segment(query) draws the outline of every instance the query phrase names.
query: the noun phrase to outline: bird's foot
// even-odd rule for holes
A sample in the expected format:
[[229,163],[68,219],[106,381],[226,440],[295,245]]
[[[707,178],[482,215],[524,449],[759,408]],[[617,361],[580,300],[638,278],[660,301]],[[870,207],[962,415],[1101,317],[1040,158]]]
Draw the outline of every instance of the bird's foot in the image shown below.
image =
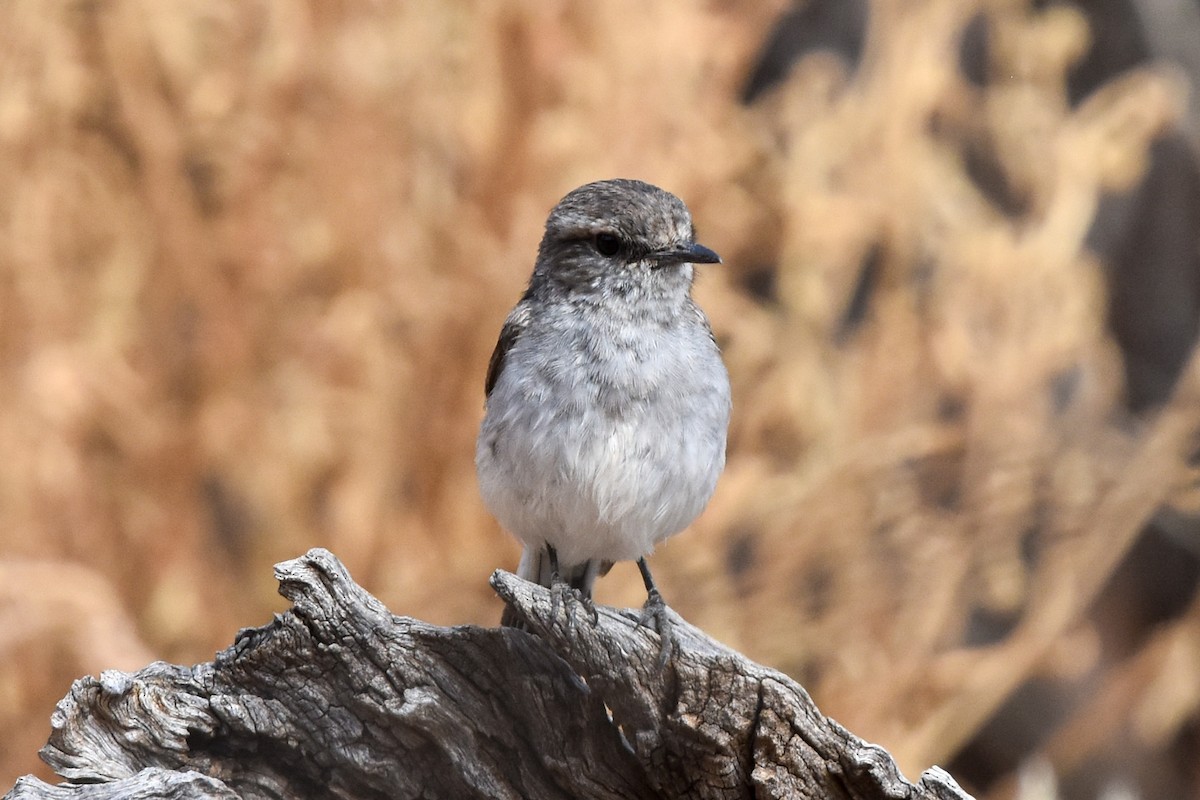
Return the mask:
[[547,542],[546,548],[550,569],[550,583],[551,617],[556,620],[560,608],[565,608],[566,612],[568,633],[573,633],[575,622],[575,607],[582,605],[590,618],[593,625],[599,624],[599,613],[589,591],[578,588],[563,580],[560,574],[557,553],[554,547]]
[[[550,581],[549,585],[551,605],[551,618],[556,620],[560,608],[563,604],[562,595],[564,591],[569,592],[571,587],[562,579],[559,569],[559,563],[556,549],[547,542],[545,546],[545,551],[549,562],[550,572]],[[568,608],[568,621],[570,618],[570,613]]]
[[559,608],[565,610],[567,635],[574,635],[576,621],[580,606],[594,627],[599,621],[599,615],[594,600],[577,588],[564,581],[557,581],[550,587],[551,609],[551,619],[557,619],[559,615]]
[[555,573],[552,577],[549,589],[551,606],[550,611],[550,615],[552,619],[556,619],[563,604],[563,594],[570,592],[570,587]]
[[594,599],[589,595],[585,595],[581,593],[581,601],[584,608],[589,614],[592,626],[599,625],[599,613]]
[[673,627],[670,617],[669,610],[666,603],[656,588],[651,588],[648,593],[648,597],[638,621],[638,625],[649,629],[653,628],[658,634],[660,639],[659,662],[659,668],[665,668],[673,656],[675,647]]

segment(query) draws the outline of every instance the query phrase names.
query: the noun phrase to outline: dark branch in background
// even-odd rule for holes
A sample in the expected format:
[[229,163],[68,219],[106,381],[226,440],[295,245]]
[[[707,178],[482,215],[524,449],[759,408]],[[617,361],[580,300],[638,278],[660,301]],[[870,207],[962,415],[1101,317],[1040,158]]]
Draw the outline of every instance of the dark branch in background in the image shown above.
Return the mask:
[[637,624],[634,613],[601,608],[597,624],[581,605],[503,572],[495,573],[492,585],[531,630],[437,627],[393,614],[352,581],[340,561],[323,549],[276,567],[282,592],[295,606],[262,628],[244,630],[213,662],[192,667],[155,663],[134,674],[113,671],[77,681],[57,708],[43,758],[69,783],[55,787],[28,776],[18,782],[7,798],[401,798],[405,797],[638,798],[967,798],[950,776],[934,767],[916,785],[906,782],[886,750],[862,741],[819,712],[802,686],[722,646],[673,615],[677,645],[672,663],[660,670],[658,637]]

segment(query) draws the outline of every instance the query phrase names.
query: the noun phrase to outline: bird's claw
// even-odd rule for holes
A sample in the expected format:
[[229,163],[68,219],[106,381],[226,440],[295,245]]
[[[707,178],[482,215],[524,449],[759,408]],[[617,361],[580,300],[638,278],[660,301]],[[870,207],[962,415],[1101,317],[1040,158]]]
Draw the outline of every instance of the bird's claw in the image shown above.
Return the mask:
[[599,624],[599,613],[595,602],[593,598],[589,596],[582,596],[582,603],[585,609],[588,613],[590,617],[592,625],[595,626]]
[[549,589],[550,601],[550,615],[552,619],[556,619],[562,604],[561,593],[566,585],[555,572],[552,577]]
[[566,581],[555,581],[550,589],[551,611],[551,619],[558,619],[560,608],[565,610],[567,633],[574,633],[577,613],[577,607],[582,606],[593,626],[599,623],[599,614],[594,600],[589,596],[584,595],[579,589],[571,586]]
[[665,668],[673,656],[675,644],[674,639],[673,626],[669,616],[668,607],[657,589],[650,589],[637,625],[649,629],[653,628],[660,636],[659,668]]

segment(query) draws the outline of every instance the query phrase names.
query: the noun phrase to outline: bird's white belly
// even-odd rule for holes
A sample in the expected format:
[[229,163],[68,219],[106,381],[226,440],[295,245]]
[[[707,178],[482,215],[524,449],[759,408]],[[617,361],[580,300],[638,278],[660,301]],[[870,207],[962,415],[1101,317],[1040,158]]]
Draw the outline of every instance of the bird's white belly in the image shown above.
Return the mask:
[[[505,528],[528,546],[554,545],[564,569],[594,558],[606,561],[635,560],[650,552],[655,544],[683,529],[704,509],[723,467],[728,416],[728,385],[704,386],[684,376],[665,383],[658,374],[651,376],[657,388],[653,397],[618,397],[627,387],[605,387],[599,394],[575,391],[576,403],[563,404],[563,385],[583,379],[568,365],[549,371],[512,363],[496,387],[488,407],[506,409],[503,414],[488,413],[478,441],[476,456],[484,502]],[[641,364],[642,371],[660,369],[658,364]],[[623,373],[637,377],[637,369]]]

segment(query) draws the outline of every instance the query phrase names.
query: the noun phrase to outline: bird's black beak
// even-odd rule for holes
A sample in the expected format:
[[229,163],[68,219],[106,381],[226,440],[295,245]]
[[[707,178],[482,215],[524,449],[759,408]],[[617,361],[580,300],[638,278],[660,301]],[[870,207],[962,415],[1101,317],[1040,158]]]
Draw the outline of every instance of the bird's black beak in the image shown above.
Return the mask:
[[713,264],[722,262],[721,257],[714,251],[698,243],[691,244],[656,252],[654,256],[658,266],[664,266],[672,264],[689,263],[695,264],[700,263]]

